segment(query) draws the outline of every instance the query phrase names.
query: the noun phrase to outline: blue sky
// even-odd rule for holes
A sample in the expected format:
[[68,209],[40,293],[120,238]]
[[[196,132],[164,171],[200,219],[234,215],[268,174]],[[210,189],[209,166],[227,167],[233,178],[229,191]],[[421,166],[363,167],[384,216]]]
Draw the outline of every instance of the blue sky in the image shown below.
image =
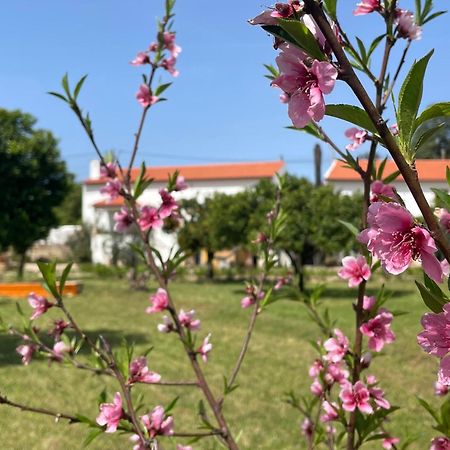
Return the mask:
[[[43,0],[36,2],[19,0],[1,4],[0,48],[2,64],[0,72],[1,107],[26,111],[37,117],[39,127],[50,129],[59,139],[63,157],[80,181],[87,177],[89,160],[95,155],[74,116],[63,103],[45,93],[51,90],[59,90],[61,77],[67,71],[73,81],[85,74],[90,74],[79,99],[84,109],[90,112],[99,144],[103,150],[114,149],[124,161],[130,150],[141,110],[135,99],[135,93],[140,82],[141,70],[127,64],[137,52],[146,48],[154,38],[156,17],[162,15],[161,0],[130,0],[126,2],[115,0]],[[309,135],[284,129],[289,123],[285,106],[278,102],[279,92],[269,86],[262,63],[273,63],[276,54],[269,38],[262,30],[248,25],[245,21],[261,11],[265,4],[261,0],[227,3],[204,0],[188,1],[178,0],[175,29],[182,49],[178,65],[181,73],[167,93],[168,101],[156,106],[151,112],[142,137],[140,159],[145,159],[148,165],[178,165],[237,160],[266,160],[284,157],[291,172],[307,176],[312,176],[312,148],[315,142]],[[426,80],[423,105],[448,99],[448,37],[449,17],[445,14],[425,28],[422,40],[414,43],[408,62],[435,48]],[[350,34],[369,41],[381,33],[381,19],[376,16],[352,17],[351,12],[356,1],[342,0],[338,4],[341,20]],[[347,127],[337,120],[325,119],[322,124],[341,146],[347,144],[343,132]],[[330,103],[357,103],[348,88],[340,82],[336,89],[326,100]],[[334,155],[324,146],[324,170]],[[400,5],[413,10],[414,0],[402,0]],[[402,50],[403,41],[394,51],[397,56]],[[375,57],[373,69],[379,71]],[[171,77],[163,74],[165,82]],[[441,6],[447,2],[436,0]]]

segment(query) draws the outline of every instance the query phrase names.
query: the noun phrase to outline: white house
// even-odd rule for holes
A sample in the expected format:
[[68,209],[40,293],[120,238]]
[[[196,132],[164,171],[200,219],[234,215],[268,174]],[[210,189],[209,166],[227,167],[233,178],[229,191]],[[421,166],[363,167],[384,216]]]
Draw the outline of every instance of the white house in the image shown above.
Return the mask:
[[[173,193],[176,199],[195,198],[200,201],[216,193],[234,194],[254,185],[261,179],[274,179],[276,174],[284,172],[285,166],[284,161],[217,164],[186,166],[161,166],[148,168],[146,175],[154,180],[150,186],[142,195],[139,200],[140,205],[158,205],[160,198],[158,191],[166,185],[169,174],[173,174],[177,170],[185,179],[189,188],[183,191]],[[91,227],[91,246],[93,262],[107,264],[111,263],[113,243],[113,214],[123,206],[122,198],[110,201],[99,191],[108,181],[100,176],[100,161],[91,161],[89,178],[83,183],[82,212],[83,223]],[[158,230],[154,235],[155,245],[159,250],[166,257],[171,248],[176,245],[176,237]],[[131,170],[131,180],[135,181],[141,169],[136,168]]]
[[[425,196],[430,204],[433,205],[435,196],[431,189],[438,188],[448,190],[448,185],[446,179],[446,167],[450,165],[450,160],[446,159],[441,159],[437,160],[431,159],[420,159],[416,161],[416,167],[418,174]],[[362,191],[363,187],[360,177],[356,172],[349,168],[341,161],[334,160],[325,175],[326,182],[334,186],[335,190],[347,195],[350,195],[357,191]],[[420,211],[403,178],[400,175],[396,180],[391,183],[396,189],[398,193],[404,201],[407,209],[415,216],[421,216]],[[383,178],[397,171],[397,166],[393,160],[388,160],[383,171]],[[361,167],[367,167],[367,160],[359,160]],[[376,164],[377,170],[382,162],[377,159]]]

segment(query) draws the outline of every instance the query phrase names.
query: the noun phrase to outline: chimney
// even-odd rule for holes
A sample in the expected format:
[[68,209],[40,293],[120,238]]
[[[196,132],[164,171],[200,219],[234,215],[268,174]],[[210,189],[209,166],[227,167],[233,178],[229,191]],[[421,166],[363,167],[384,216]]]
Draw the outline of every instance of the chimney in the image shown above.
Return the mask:
[[99,179],[100,177],[100,161],[98,160],[92,160],[90,161],[89,172],[89,178],[92,179]]

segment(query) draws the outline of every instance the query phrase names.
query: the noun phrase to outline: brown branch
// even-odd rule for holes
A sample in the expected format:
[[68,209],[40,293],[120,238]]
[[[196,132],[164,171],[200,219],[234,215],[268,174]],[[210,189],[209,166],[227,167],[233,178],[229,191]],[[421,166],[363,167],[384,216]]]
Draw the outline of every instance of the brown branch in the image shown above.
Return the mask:
[[0,404],[7,405],[21,410],[22,411],[37,413],[54,417],[56,421],[63,419],[68,420],[70,424],[74,423],[78,423],[81,421],[77,417],[67,414],[43,408],[38,408],[25,405],[14,402],[10,400],[5,396],[0,394]]
[[313,0],[305,0],[307,11],[311,14],[330,45],[341,67],[341,77],[351,88],[363,107],[366,111],[381,137],[395,162],[403,178],[415,200],[422,214],[427,225],[439,248],[445,256],[446,260],[450,262],[450,248],[442,231],[426,199],[419,181],[417,171],[408,164],[401,152],[396,140],[390,131],[386,123],[377,110],[360,81],[356,75],[349,61],[330,26],[324,13],[317,2]]

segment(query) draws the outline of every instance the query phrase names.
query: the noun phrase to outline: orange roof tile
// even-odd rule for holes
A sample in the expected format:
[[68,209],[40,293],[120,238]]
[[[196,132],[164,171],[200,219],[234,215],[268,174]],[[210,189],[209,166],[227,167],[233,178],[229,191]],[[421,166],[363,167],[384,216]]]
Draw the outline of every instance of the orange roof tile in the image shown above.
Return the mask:
[[119,197],[112,200],[102,200],[95,203],[92,205],[96,208],[119,208],[126,205],[123,197]]
[[[177,170],[179,170],[180,175],[185,177],[186,181],[220,180],[233,179],[250,179],[271,178],[285,166],[284,160],[278,161],[256,162],[216,164],[180,166],[161,166],[149,167],[146,172],[147,177],[153,178],[156,182],[167,182],[169,174],[173,174]],[[107,180],[103,178],[97,179],[87,179],[84,183],[88,185],[104,184]],[[133,182],[136,179],[140,171],[139,167],[131,169],[131,178]]]
[[[446,180],[446,167],[450,165],[450,159],[419,159],[415,161],[420,181],[441,182]],[[325,175],[326,180],[331,181],[360,181],[360,177],[356,172],[349,168],[345,167],[343,162],[336,160],[333,162]],[[397,170],[397,166],[393,160],[388,160],[383,171],[383,176],[385,177],[393,173]],[[367,166],[367,160],[359,160],[360,164],[364,170]],[[377,160],[376,165],[377,169],[380,165],[382,160]],[[397,180],[403,180],[400,174]]]

